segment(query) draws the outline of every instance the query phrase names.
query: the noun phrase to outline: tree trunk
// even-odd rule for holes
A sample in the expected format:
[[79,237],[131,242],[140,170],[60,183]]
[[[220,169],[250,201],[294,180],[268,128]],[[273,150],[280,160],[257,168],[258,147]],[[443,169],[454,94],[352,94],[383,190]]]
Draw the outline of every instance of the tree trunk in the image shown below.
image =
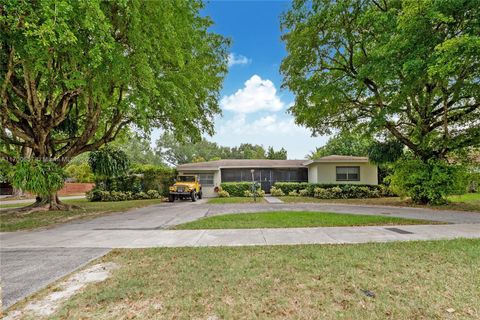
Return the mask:
[[34,203],[25,207],[16,208],[9,210],[2,211],[2,213],[17,213],[28,214],[33,212],[42,211],[58,210],[59,211],[68,211],[74,209],[81,209],[81,207],[75,205],[67,204],[61,201],[60,200],[57,193],[54,193],[49,195],[43,196],[38,195]]

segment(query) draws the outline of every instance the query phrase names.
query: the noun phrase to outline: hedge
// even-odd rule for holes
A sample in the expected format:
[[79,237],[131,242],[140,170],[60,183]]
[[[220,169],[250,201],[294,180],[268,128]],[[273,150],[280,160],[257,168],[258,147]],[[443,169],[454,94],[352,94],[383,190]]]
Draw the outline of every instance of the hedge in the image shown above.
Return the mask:
[[301,182],[302,183],[286,182],[278,182],[274,184],[275,188],[281,189],[285,194],[304,195],[321,198],[361,198],[382,197],[395,196],[395,194],[387,187],[383,185],[373,185],[351,184],[321,184]]
[[252,182],[223,182],[225,183],[221,183],[221,186],[222,190],[228,192],[231,198],[232,197],[244,197],[245,195],[245,191],[251,191],[252,186]]
[[141,191],[141,192],[134,193],[129,191],[125,192],[119,191],[106,191],[95,189],[87,193],[86,196],[88,200],[93,202],[102,201],[124,201],[128,200],[151,199],[157,199],[162,197],[157,190],[149,190],[146,192]]

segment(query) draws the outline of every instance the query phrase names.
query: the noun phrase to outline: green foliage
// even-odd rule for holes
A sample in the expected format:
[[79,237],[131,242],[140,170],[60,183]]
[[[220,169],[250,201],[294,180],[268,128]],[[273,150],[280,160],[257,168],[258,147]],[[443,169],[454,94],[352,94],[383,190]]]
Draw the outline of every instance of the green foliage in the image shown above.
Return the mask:
[[106,146],[100,150],[96,151],[90,153],[88,161],[93,173],[101,179],[104,179],[108,177],[117,177],[121,176],[126,175],[129,169],[130,163],[129,159],[124,151]]
[[310,159],[317,159],[325,156],[334,155],[359,156],[367,156],[371,146],[375,142],[371,137],[363,135],[357,132],[353,132],[345,130],[330,138],[324,146],[316,148],[308,157]]
[[154,199],[158,199],[162,197],[157,190],[149,190],[146,192],[140,191],[142,192],[120,191],[107,191],[95,189],[86,194],[87,200],[94,202],[101,201],[124,201],[131,200]]
[[255,193],[250,190],[245,190],[243,196],[246,197],[259,197],[261,198],[265,196],[265,191],[263,191],[263,190],[259,188],[255,190]]
[[390,140],[383,142],[376,142],[372,144],[369,150],[368,155],[369,159],[372,163],[379,164],[383,164],[395,162],[397,160],[403,155],[403,151],[404,145],[397,140]]
[[[61,165],[82,152],[93,151],[117,138],[130,125],[147,134],[153,128],[162,128],[188,140],[199,139],[203,133],[213,133],[213,116],[221,112],[218,101],[223,79],[227,71],[228,50],[229,40],[211,31],[212,20],[201,12],[204,5],[200,0],[124,1],[99,1],[44,0],[38,1],[2,1],[0,20],[0,79],[2,79],[0,112],[2,137],[25,147],[32,147],[35,156],[53,158]],[[13,135],[6,138],[4,128]]]
[[383,185],[369,185],[347,184],[342,184],[338,185],[332,184],[298,183],[293,182],[275,182],[275,188],[280,190],[285,194],[293,196],[307,196],[325,199],[336,199],[359,198],[369,198],[382,197],[395,196],[391,189]]
[[69,164],[65,169],[66,176],[73,179],[77,182],[82,183],[91,183],[95,181],[93,173],[89,164],[84,162],[85,163],[77,164]]
[[270,189],[270,191],[271,195],[276,197],[280,196],[284,196],[286,194],[282,191],[283,190],[274,186]]
[[64,184],[65,174],[62,168],[52,162],[45,162],[37,160],[21,160],[14,166],[13,173],[11,180],[12,184],[17,188],[36,194],[43,196],[48,196],[54,193],[63,187]]
[[11,173],[14,168],[7,160],[1,159],[0,160],[0,183],[4,183],[10,181],[11,175]]
[[230,196],[229,192],[228,192],[224,190],[220,189],[217,194],[218,194],[218,197],[223,198],[229,198]]
[[287,150],[282,147],[279,151],[276,151],[272,148],[274,147],[269,147],[267,153],[266,157],[267,159],[278,160],[286,160],[287,158]]
[[415,155],[425,160],[444,157],[453,150],[480,144],[480,65],[477,60],[480,55],[480,2],[476,0],[367,1],[359,0],[296,0],[282,18],[283,39],[286,43],[287,55],[282,62],[281,71],[284,76],[283,86],[295,94],[295,104],[290,110],[298,123],[312,129],[314,134],[328,134],[335,130],[357,130],[392,136],[412,150]]
[[157,190],[161,194],[165,196],[168,195],[168,187],[173,184],[175,178],[177,174],[175,169],[163,166],[147,165],[136,165],[130,172],[137,175],[142,175],[142,180],[143,190]]
[[247,191],[251,192],[252,188],[252,183],[250,182],[223,182],[225,183],[221,183],[221,186],[222,190],[228,192],[230,196],[237,197],[241,197],[245,196],[245,191]]
[[229,147],[221,146],[214,142],[210,142],[205,139],[195,143],[186,143],[177,137],[171,134],[165,133],[157,141],[157,145],[156,152],[162,157],[162,161],[175,165],[180,164],[195,162],[211,161],[223,159],[287,159],[287,152],[283,147],[278,151],[274,151],[273,147],[269,147],[267,152],[263,146],[244,143],[237,147]]
[[394,173],[389,177],[392,189],[401,195],[411,197],[414,202],[424,204],[441,204],[446,202],[446,196],[454,194],[461,194],[465,192],[467,182],[465,168],[460,165],[451,165],[441,160],[436,160],[432,159],[426,162],[419,159],[401,159],[394,164]]
[[132,132],[126,137],[118,140],[113,143],[114,146],[121,150],[125,152],[130,161],[132,165],[151,165],[160,166],[164,165],[162,158],[159,153],[157,153],[152,149],[150,141],[147,137],[144,137]]

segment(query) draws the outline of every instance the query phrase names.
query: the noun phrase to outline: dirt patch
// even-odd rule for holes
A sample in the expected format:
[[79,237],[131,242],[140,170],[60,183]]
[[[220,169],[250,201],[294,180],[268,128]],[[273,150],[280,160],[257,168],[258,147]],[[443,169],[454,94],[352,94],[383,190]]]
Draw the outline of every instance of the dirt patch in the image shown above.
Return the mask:
[[58,284],[53,288],[53,292],[38,300],[30,302],[20,310],[11,310],[4,319],[9,320],[14,320],[23,318],[25,316],[30,316],[35,318],[42,317],[47,317],[55,313],[61,304],[77,293],[88,284],[106,280],[109,276],[111,271],[117,269],[118,265],[110,262],[110,263],[97,264],[76,273]]

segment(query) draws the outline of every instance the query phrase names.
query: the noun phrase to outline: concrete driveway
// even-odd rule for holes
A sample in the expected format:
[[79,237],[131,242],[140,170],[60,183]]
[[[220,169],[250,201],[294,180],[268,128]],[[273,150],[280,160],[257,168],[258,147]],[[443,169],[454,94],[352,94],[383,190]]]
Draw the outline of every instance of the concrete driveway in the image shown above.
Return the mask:
[[[376,241],[389,241],[423,239],[446,239],[458,237],[480,237],[480,213],[443,211],[425,209],[373,206],[362,206],[338,204],[248,204],[208,205],[204,199],[195,203],[189,202],[164,203],[123,213],[112,214],[90,220],[73,222],[48,229],[7,233],[0,233],[0,274],[2,281],[4,307],[7,307],[50,283],[84,265],[93,259],[105,254],[112,248],[127,248],[161,246],[245,245],[285,244],[306,243],[354,243]],[[283,229],[223,230],[164,230],[171,226],[209,216],[228,213],[263,211],[270,210],[299,210],[381,215],[448,222],[455,225],[431,226],[399,226],[400,232],[388,230],[383,227],[311,228]]]

